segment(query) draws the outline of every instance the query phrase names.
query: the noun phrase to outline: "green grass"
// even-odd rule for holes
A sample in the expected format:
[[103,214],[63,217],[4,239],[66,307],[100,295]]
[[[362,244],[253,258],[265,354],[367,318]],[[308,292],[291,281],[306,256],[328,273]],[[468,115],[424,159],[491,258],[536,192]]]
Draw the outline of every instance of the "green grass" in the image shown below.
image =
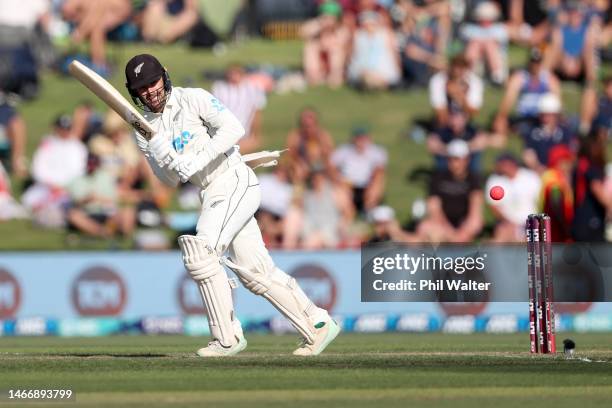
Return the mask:
[[[428,117],[431,111],[426,89],[386,93],[363,94],[347,88],[334,91],[323,87],[314,87],[305,92],[285,95],[271,95],[264,113],[263,130],[265,147],[277,149],[284,146],[287,133],[295,125],[298,112],[305,106],[315,106],[321,114],[323,126],[329,129],[337,143],[345,142],[353,124],[369,124],[376,142],[385,146],[389,152],[389,158],[386,200],[396,210],[401,221],[408,220],[413,199],[426,196],[424,186],[407,182],[406,175],[416,167],[429,165],[432,161],[423,144],[415,143],[404,136],[414,118]],[[203,70],[221,70],[231,62],[250,64],[270,63],[296,68],[301,67],[301,44],[297,42],[274,42],[263,40],[253,40],[229,46],[224,54],[216,55],[206,50],[194,50],[180,44],[169,46],[155,46],[139,44],[111,46],[110,54],[118,69],[110,81],[123,92],[124,78],[122,68],[129,58],[137,53],[146,52],[157,55],[170,71],[174,85],[209,86],[202,76]],[[23,105],[21,110],[28,126],[28,151],[30,155],[58,113],[71,111],[82,100],[92,100],[103,110],[103,105],[75,80],[52,73],[44,73],[40,98]],[[64,249],[63,234],[49,231],[34,230],[20,222],[0,223],[0,236],[14,237],[10,242],[3,241],[1,249]],[[485,124],[496,110],[503,90],[487,86],[484,105],[478,121]],[[568,111],[577,112],[580,100],[580,88],[568,84],[564,89],[564,103]],[[512,48],[510,56],[511,66],[518,66],[524,61],[524,50]],[[485,168],[490,170],[495,151],[485,154]],[[510,147],[516,151],[521,147],[519,141],[513,138]],[[19,191],[21,186],[16,183],[15,190]]]
[[588,357],[592,362],[577,359],[567,360],[559,356],[531,356],[526,350],[528,342],[524,334],[500,335],[396,334],[369,335],[344,334],[322,355],[315,358],[294,358],[289,353],[295,346],[295,337],[250,335],[248,350],[233,358],[210,360],[195,357],[193,352],[206,341],[200,338],[172,336],[155,337],[127,336],[100,338],[0,338],[0,388],[69,388],[76,391],[77,406],[192,406],[309,407],[326,403],[335,406],[367,407],[375,405],[387,407],[425,406],[446,407],[500,407],[535,406],[543,407],[608,406],[612,400],[612,352],[609,334],[571,334],[577,344],[580,357]]

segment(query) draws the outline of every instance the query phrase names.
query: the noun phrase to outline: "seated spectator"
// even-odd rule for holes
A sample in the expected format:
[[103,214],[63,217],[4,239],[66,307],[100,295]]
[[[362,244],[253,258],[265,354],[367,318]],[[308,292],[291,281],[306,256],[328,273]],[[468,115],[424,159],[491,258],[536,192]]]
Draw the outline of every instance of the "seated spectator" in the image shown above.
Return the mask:
[[139,214],[145,211],[157,211],[167,206],[170,200],[170,190],[157,179],[143,157],[138,150],[130,130],[125,123],[115,112],[109,111],[104,122],[104,134],[98,134],[90,140],[89,145],[91,152],[100,158],[100,169],[105,171],[112,175],[116,180],[118,192],[118,203],[120,207],[122,225],[119,229],[126,235],[131,235],[139,223]]
[[612,130],[612,76],[607,76],[603,82],[603,93],[599,98],[596,110],[591,116],[593,118],[591,128],[597,132],[602,132],[609,136]]
[[0,92],[0,163],[7,170],[15,176],[20,179],[24,178],[28,174],[27,161],[25,154],[26,138],[26,123],[16,109],[10,105],[6,99],[4,94]]
[[606,214],[612,207],[612,198],[604,191],[604,170],[606,163],[606,139],[595,133],[581,140],[581,144],[578,154],[578,161],[574,170],[572,181],[574,196],[574,216],[572,224],[572,237],[575,241],[584,242],[605,242],[605,226]]
[[361,13],[366,12],[373,12],[378,14],[381,18],[383,24],[391,28],[392,24],[392,21],[388,11],[384,4],[384,0],[381,1],[377,0],[338,0],[338,3],[341,4],[343,11],[343,23],[350,28],[351,32],[354,32],[358,24],[358,18]]
[[360,28],[355,32],[350,60],[348,67],[348,77],[352,84],[371,90],[380,90],[389,88],[397,84],[401,77],[400,63],[397,43],[394,33],[384,24],[380,15],[375,12],[370,11],[359,14]]
[[306,187],[302,194],[297,196],[288,214],[286,233],[284,245],[286,249],[296,248],[299,242],[304,249],[318,249],[338,247],[346,237],[348,228],[354,217],[354,209],[345,189],[336,186],[326,172],[317,169],[309,175]]
[[104,117],[95,107],[90,101],[82,101],[75,108],[72,117],[73,122],[72,127],[72,131],[73,135],[82,141],[87,144],[93,136],[103,131]]
[[382,147],[373,143],[370,136],[369,129],[362,127],[358,127],[353,130],[351,142],[340,146],[334,151],[331,160],[338,171],[341,179],[351,190],[353,203],[358,212],[368,211],[378,205],[383,198],[385,181],[385,169],[388,159],[386,150]]
[[39,82],[39,68],[51,65],[54,53],[47,34],[50,23],[50,12],[51,0],[30,0],[23,2],[12,0],[0,0],[0,59],[2,63],[0,67],[0,88],[8,93],[15,93],[27,99],[31,99],[37,95]]
[[348,28],[341,23],[342,7],[334,0],[325,0],[319,7],[319,16],[306,22],[301,29],[301,35],[304,40],[303,61],[306,78],[309,84],[314,85],[326,84],[334,89],[344,84],[344,73],[347,57],[347,50],[350,45],[351,34]]
[[548,94],[541,97],[539,104],[539,116],[538,121],[535,126],[526,125],[521,127],[520,133],[524,140],[523,160],[527,167],[541,174],[546,168],[550,149],[556,145],[563,144],[573,149],[575,142],[575,132],[561,119],[561,101],[555,94]]
[[548,57],[550,61],[550,66],[557,71],[562,80],[578,80],[595,81],[598,67],[596,57],[596,33],[584,6],[578,1],[573,0],[568,2],[559,17],[559,21],[552,34],[552,43]]
[[[516,71],[509,77],[504,96],[501,103],[493,125],[495,131],[502,134],[507,134],[509,126],[515,127],[525,122],[530,123],[536,122],[539,112],[539,103],[542,96],[551,93],[561,98],[561,88],[558,78],[551,72],[542,65],[543,54],[538,48],[534,48],[529,51],[527,67]],[[516,103],[515,116],[510,115]]]
[[543,43],[550,30],[550,23],[548,18],[552,8],[556,7],[555,2],[544,2],[528,0],[511,0],[509,7],[509,26],[511,39],[515,42],[530,46],[536,46]]
[[398,23],[400,27],[398,34],[402,65],[405,79],[409,84],[419,86],[427,86],[432,74],[446,67],[445,52],[448,40],[450,20],[450,12],[448,3],[436,1],[426,3],[419,7],[408,1],[398,2],[396,10],[401,10]]
[[373,233],[367,242],[368,244],[372,243],[393,242],[415,242],[415,237],[402,229],[395,216],[395,211],[390,206],[382,205],[371,209],[368,213],[368,219],[373,228]]
[[541,210],[550,216],[551,220],[551,238],[553,242],[571,242],[571,228],[574,210],[573,205],[573,194],[571,182],[571,178],[575,160],[574,153],[565,145],[561,144],[553,147],[550,151],[547,168],[542,175],[541,204]]
[[116,180],[112,174],[100,167],[100,158],[91,153],[87,159],[87,169],[85,174],[71,181],[67,188],[70,199],[67,211],[67,218],[69,227],[91,236],[103,238],[111,237],[118,226],[122,225],[119,219],[120,213],[118,209],[118,194]]
[[478,66],[485,63],[489,71],[491,80],[494,84],[501,85],[505,82],[507,75],[507,48],[509,37],[509,33],[505,24],[498,21],[500,16],[500,12],[496,4],[490,1],[483,1],[478,4],[474,10],[474,14],[473,19],[476,23],[466,23],[461,30],[461,36],[466,43],[465,55],[472,66]]
[[430,102],[435,112],[436,125],[441,127],[448,125],[448,115],[450,110],[460,110],[466,113],[470,119],[476,116],[482,105],[484,92],[482,80],[470,70],[470,64],[463,55],[457,55],[452,59],[448,70],[439,72],[432,77],[429,83],[429,92]]
[[483,193],[479,176],[469,171],[469,146],[465,141],[455,140],[448,146],[448,170],[434,173],[430,182],[429,195],[427,202],[427,215],[419,224],[417,228],[417,236],[421,241],[434,242],[471,242],[481,231],[483,224]]
[[289,183],[289,178],[287,170],[283,164],[275,167],[272,173],[267,173],[258,175],[259,182],[261,190],[261,202],[258,210],[256,214],[256,218],[262,232],[262,236],[267,247],[273,248],[277,248],[281,247],[284,239],[285,219],[292,203],[294,187]]
[[435,170],[443,171],[448,169],[447,158],[447,152],[449,144],[454,140],[462,140],[468,143],[470,152],[469,159],[469,167],[472,172],[480,173],[481,169],[481,154],[487,145],[487,135],[483,132],[479,131],[473,123],[468,122],[468,118],[464,112],[456,110],[450,112],[447,125],[438,129],[429,135],[427,139],[427,147],[430,153],[434,154],[435,166]]
[[577,1],[573,0],[568,2],[565,9],[560,15],[557,27],[553,30],[552,43],[548,54],[549,66],[553,68],[562,80],[578,81],[584,84],[581,104],[580,125],[580,130],[583,135],[589,132],[589,117],[595,108],[596,102],[596,88],[595,83],[599,66],[596,52],[598,31],[594,20],[590,18],[584,5]]
[[242,67],[238,65],[231,65],[226,72],[226,81],[216,81],[212,87],[212,93],[238,118],[245,129],[246,133],[239,143],[241,153],[249,153],[259,149],[262,143],[261,137],[262,115],[262,111],[266,104],[266,96],[264,91],[250,82],[246,76]]
[[[524,241],[525,218],[529,215],[537,212],[540,195],[540,178],[537,173],[521,166],[518,159],[510,152],[501,154],[496,158],[495,171],[487,180],[485,190],[486,199],[496,219],[496,223],[492,241],[501,243],[510,242],[520,242]],[[488,193],[493,186],[501,186],[504,190],[504,196],[502,200],[492,200]]]
[[62,5],[62,12],[65,19],[76,26],[71,35],[74,43],[79,44],[87,40],[89,41],[89,45],[91,58],[91,67],[97,72],[102,75],[109,76],[110,70],[106,56],[106,34],[128,19],[132,11],[132,4],[130,0],[109,0],[101,1],[79,0],[66,0]]
[[289,167],[290,178],[293,183],[304,182],[313,168],[322,168],[327,170],[331,175],[331,164],[330,160],[334,145],[333,140],[328,131],[321,126],[319,120],[319,115],[313,108],[307,107],[302,110],[299,115],[298,128],[290,131],[287,138],[287,153],[290,160]]
[[11,193],[10,179],[3,167],[0,161],[0,221],[15,219],[22,219],[28,217],[28,213],[13,197]]
[[194,27],[200,18],[198,12],[196,0],[149,0],[142,14],[141,29],[141,33],[144,40],[148,42],[156,42],[164,44],[172,43],[186,34]]
[[101,166],[108,171],[118,180],[126,176],[137,168],[141,159],[141,155],[132,136],[131,131],[126,123],[118,114],[113,111],[109,111],[105,117],[102,129],[104,133],[99,133],[93,136],[88,142],[89,150],[100,158]]
[[54,132],[43,139],[34,153],[31,170],[33,183],[26,191],[22,197],[24,205],[32,212],[37,222],[44,226],[53,227],[59,227],[64,225],[64,216],[63,207],[68,198],[66,187],[75,179],[83,175],[86,169],[87,153],[86,146],[71,133],[72,121],[70,115],[61,115],[54,122]]

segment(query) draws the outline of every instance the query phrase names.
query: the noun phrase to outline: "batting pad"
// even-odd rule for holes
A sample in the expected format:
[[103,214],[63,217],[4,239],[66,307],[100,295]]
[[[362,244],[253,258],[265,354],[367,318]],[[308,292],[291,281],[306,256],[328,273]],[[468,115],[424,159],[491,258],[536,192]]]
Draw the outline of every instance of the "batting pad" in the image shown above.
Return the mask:
[[221,264],[218,255],[211,248],[206,241],[195,236],[184,235],[177,238],[181,250],[185,267],[191,275],[197,275],[201,278],[196,281],[207,311],[210,330],[213,337],[226,347],[230,347],[238,342],[237,336],[242,334],[235,331],[234,320],[234,315],[231,286],[226,273]]
[[306,341],[312,344],[315,336],[314,320],[322,311],[309,299],[299,286],[296,280],[279,269],[275,268],[267,274],[257,273],[252,272],[247,269],[236,264],[225,257],[221,259],[226,266],[234,271],[246,288],[255,294],[262,296],[266,299],[282,314],[287,318]]

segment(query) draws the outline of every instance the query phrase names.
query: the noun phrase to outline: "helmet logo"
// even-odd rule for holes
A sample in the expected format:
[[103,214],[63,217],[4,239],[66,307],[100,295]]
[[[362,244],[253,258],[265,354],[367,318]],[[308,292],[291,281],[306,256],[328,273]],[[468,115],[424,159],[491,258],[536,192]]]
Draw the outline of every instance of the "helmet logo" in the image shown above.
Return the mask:
[[137,77],[140,73],[144,64],[144,62],[141,63],[137,66],[135,67],[134,72],[136,76]]

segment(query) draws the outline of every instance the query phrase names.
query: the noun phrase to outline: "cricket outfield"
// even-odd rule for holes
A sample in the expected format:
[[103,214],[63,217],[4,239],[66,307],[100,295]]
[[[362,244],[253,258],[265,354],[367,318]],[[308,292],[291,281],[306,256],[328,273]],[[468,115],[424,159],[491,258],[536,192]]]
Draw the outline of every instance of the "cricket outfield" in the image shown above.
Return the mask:
[[[69,388],[76,394],[76,404],[67,406],[118,406],[229,407],[238,406],[261,407],[307,407],[334,406],[367,407],[377,405],[381,407],[527,407],[609,407],[612,400],[612,337],[608,334],[560,334],[559,341],[568,336],[577,342],[576,358],[568,360],[560,353],[554,357],[528,354],[528,334],[489,334],[455,335],[439,334],[342,334],[321,357],[297,358],[290,355],[296,344],[296,336],[250,335],[248,350],[236,357],[210,360],[196,357],[194,351],[206,342],[205,338],[178,336],[119,336],[95,338],[15,337],[0,338],[0,387],[5,395],[8,389],[34,389]],[[5,396],[0,406],[41,406],[41,402],[9,404]]]

